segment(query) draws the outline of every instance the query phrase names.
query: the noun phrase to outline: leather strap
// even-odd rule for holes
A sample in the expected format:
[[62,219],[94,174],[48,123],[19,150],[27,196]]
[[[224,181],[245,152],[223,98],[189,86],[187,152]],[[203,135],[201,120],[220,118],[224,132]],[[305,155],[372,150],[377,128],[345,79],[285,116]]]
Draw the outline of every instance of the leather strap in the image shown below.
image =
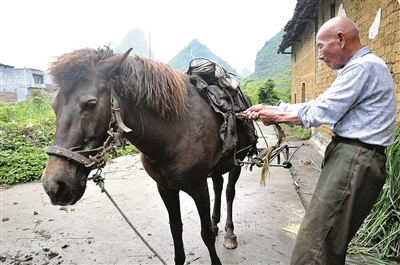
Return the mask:
[[[49,155],[54,155],[67,158],[74,161],[84,165],[88,165],[92,164],[93,161],[88,158],[84,156],[77,152],[66,149],[61,147],[55,146],[48,146],[45,152]],[[98,151],[97,149],[93,149],[93,150],[90,150],[90,153],[94,152],[94,150]]]
[[121,116],[119,102],[115,94],[114,88],[112,88],[111,91],[111,107],[112,111],[113,119],[116,120],[118,128],[118,131],[125,133],[128,133],[132,131],[130,128],[125,125],[123,121]]

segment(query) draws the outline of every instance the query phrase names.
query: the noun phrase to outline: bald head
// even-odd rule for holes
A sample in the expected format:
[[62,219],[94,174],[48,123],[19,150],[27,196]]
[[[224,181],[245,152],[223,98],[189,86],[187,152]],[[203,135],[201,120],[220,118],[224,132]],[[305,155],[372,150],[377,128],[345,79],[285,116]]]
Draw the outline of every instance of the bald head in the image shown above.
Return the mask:
[[362,47],[359,36],[359,30],[353,21],[345,17],[335,17],[323,24],[317,34],[316,38],[317,46],[319,50],[318,58],[325,61],[328,66],[333,69],[339,69],[343,68],[347,61],[351,59],[357,51],[361,49]]
[[358,28],[354,22],[346,17],[340,17],[340,16],[331,19],[324,23],[317,33],[317,37],[318,39],[318,35],[325,34],[335,35],[339,32],[343,32],[347,37],[354,41],[359,41],[359,32]]

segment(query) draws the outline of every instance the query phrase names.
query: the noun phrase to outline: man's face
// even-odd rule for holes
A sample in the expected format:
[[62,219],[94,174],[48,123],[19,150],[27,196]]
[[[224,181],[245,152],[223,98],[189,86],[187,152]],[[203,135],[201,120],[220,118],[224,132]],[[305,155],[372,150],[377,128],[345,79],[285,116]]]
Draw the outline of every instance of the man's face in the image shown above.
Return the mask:
[[316,40],[318,51],[318,59],[323,60],[331,69],[336,70],[343,68],[345,64],[345,56],[344,52],[342,48],[342,44],[343,40],[337,35],[321,32],[317,34]]

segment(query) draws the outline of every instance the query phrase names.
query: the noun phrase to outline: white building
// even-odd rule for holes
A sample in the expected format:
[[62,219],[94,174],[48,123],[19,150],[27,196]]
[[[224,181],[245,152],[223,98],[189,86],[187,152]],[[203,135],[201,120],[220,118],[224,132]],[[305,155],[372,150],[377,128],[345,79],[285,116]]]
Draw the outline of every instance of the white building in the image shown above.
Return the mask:
[[0,63],[0,101],[8,102],[15,101],[22,102],[20,101],[26,100],[30,89],[45,89],[46,87],[44,80],[45,75],[44,71],[39,70],[30,68],[15,68],[11,66]]

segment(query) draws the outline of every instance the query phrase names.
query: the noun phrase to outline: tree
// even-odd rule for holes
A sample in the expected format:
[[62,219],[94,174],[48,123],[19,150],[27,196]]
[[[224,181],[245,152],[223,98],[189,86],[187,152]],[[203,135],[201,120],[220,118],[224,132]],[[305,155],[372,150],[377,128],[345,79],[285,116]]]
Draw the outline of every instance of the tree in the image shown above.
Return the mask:
[[260,82],[260,85],[258,91],[259,103],[261,103],[269,105],[275,105],[278,103],[279,99],[278,92],[275,86],[276,84],[274,79],[269,77],[268,79]]
[[242,83],[241,82],[240,86],[244,94],[246,94],[249,98],[252,104],[255,104],[259,102],[258,95],[258,88],[257,83],[258,85],[259,81],[258,79],[247,79]]

